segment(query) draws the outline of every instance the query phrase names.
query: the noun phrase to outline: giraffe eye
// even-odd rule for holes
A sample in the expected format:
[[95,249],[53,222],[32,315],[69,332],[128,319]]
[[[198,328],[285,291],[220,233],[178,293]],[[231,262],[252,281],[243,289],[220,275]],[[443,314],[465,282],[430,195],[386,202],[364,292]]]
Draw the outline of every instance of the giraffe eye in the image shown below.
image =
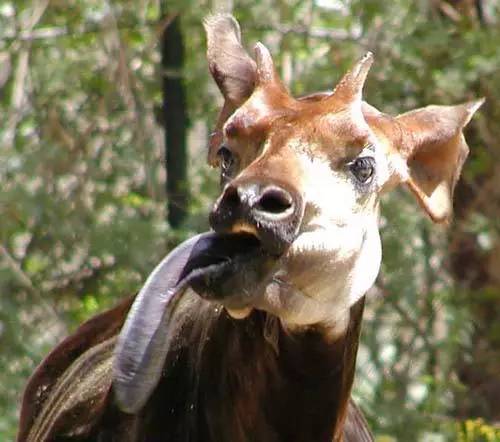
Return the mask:
[[348,165],[350,170],[359,182],[363,184],[367,184],[373,177],[375,169],[375,161],[373,157],[358,157]]

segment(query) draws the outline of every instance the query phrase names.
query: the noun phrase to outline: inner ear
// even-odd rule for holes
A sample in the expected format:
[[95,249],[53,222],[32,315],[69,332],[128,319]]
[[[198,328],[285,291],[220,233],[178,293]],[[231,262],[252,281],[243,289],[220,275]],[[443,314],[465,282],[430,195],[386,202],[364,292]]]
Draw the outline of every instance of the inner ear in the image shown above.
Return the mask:
[[456,136],[438,146],[433,150],[419,152],[409,159],[408,163],[410,178],[407,184],[410,189],[416,196],[419,202],[434,222],[443,222],[450,219],[452,212],[452,201],[454,189],[459,177],[464,163],[469,153],[469,149],[462,134],[457,134]]
[[408,178],[406,183],[433,221],[438,222],[446,222],[451,218],[453,193],[469,150],[462,131],[483,101],[481,100],[454,106],[431,106],[404,114],[397,118],[403,133],[402,142],[399,147],[402,155],[406,158],[408,169]]
[[217,14],[206,17],[204,23],[207,39],[207,56],[209,69],[222,94],[227,101],[236,107],[249,97],[254,90],[256,78],[256,64],[241,44],[241,34],[239,25],[233,16],[226,14]]

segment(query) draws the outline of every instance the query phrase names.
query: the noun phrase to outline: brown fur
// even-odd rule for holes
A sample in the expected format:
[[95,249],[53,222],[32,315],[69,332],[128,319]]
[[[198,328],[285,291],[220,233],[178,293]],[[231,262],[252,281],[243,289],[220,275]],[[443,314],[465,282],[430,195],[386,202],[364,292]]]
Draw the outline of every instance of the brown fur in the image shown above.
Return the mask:
[[[71,396],[83,378],[96,376],[93,364],[87,370],[67,379],[64,390],[55,392],[55,381],[71,371],[74,362],[66,351],[69,347],[78,348],[78,353],[88,346],[85,356],[90,357],[93,348],[107,336],[98,330],[117,331],[115,325],[124,320],[130,300],[86,323],[49,355],[32,377],[24,395],[21,424],[18,441],[34,442],[68,440],[97,441],[201,441],[205,442],[294,441],[339,441],[343,433],[346,441],[372,440],[362,416],[349,399],[353,377],[364,299],[352,308],[350,325],[345,336],[332,342],[326,341],[322,331],[312,328],[299,333],[289,333],[268,314],[256,311],[247,319],[240,321],[233,320],[223,311],[196,297],[190,320],[183,323],[181,337],[175,350],[168,355],[163,376],[155,392],[138,416],[121,413],[114,404],[109,384],[104,386],[100,397],[72,403],[71,408],[61,412],[44,434],[36,430],[44,424],[35,419],[50,408]],[[54,377],[49,380],[41,373],[47,373],[50,366],[54,371]],[[95,329],[97,334],[90,341],[87,331]],[[42,398],[35,392],[46,387]],[[35,440],[27,434],[39,435]]]

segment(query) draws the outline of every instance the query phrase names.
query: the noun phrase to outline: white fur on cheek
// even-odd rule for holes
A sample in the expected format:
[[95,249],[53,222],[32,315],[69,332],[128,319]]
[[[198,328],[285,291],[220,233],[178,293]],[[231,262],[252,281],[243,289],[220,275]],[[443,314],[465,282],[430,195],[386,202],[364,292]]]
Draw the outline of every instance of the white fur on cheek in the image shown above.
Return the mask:
[[350,293],[349,305],[355,304],[370,288],[374,283],[379,272],[381,262],[382,252],[377,220],[375,218],[373,223],[366,231],[363,246],[354,266],[351,273],[352,283]]
[[347,322],[349,308],[363,295],[373,283],[378,272],[380,263],[380,243],[377,229],[368,231],[340,227],[327,230],[319,229],[313,232],[307,232],[300,235],[280,263],[278,272],[268,281],[262,297],[256,306],[278,315],[284,323],[290,326],[302,326],[314,324],[328,324],[329,328],[340,333]]
[[317,209],[320,225],[331,224],[343,225],[347,223],[358,210],[357,199],[357,194],[351,179],[344,171],[333,171],[327,159],[317,158],[311,159],[307,158],[302,163],[306,169],[304,186],[306,203]]
[[306,157],[302,163],[306,171],[304,178],[305,200],[310,209],[310,217],[280,263],[279,270],[267,284],[258,308],[262,308],[278,315],[288,325],[306,325],[322,323],[333,325],[345,324],[349,309],[372,285],[378,273],[381,255],[377,224],[377,193],[360,196],[351,178],[345,171],[334,171],[324,159]]

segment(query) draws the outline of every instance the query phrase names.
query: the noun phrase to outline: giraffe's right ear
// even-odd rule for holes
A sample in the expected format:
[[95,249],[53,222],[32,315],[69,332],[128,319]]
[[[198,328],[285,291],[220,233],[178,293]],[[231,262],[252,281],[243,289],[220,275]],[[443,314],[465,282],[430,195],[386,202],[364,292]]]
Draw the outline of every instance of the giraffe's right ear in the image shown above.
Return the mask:
[[216,151],[223,140],[221,131],[224,123],[227,119],[252,93],[255,87],[256,79],[256,64],[243,47],[241,43],[241,34],[239,24],[231,14],[217,14],[208,16],[204,21],[204,25],[207,37],[207,56],[209,69],[225,100],[209,143],[209,152],[208,157],[209,163],[214,164]]

